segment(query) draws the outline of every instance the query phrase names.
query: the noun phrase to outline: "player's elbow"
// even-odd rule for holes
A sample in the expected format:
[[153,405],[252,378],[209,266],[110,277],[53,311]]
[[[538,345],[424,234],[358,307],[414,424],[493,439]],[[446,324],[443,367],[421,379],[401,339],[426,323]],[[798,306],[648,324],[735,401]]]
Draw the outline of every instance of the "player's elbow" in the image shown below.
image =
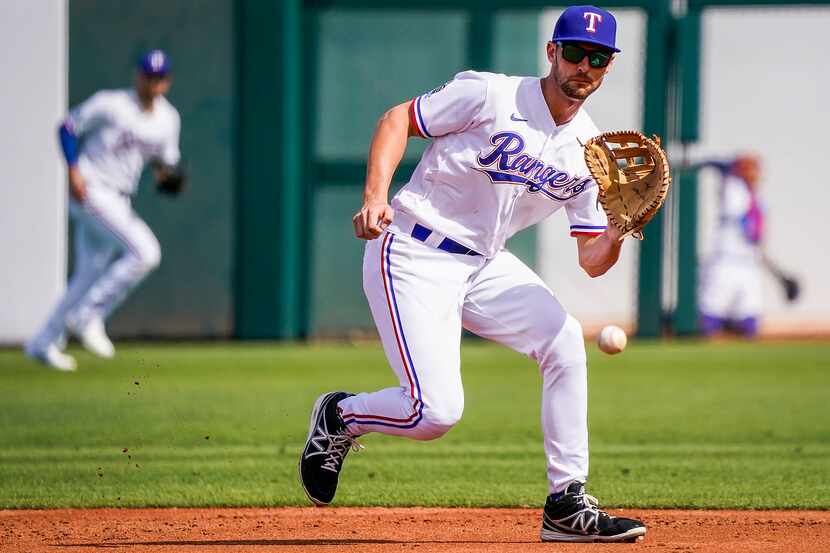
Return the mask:
[[396,125],[405,124],[408,122],[408,106],[409,102],[405,102],[390,108],[378,119],[378,126],[386,124],[392,124]]
[[607,272],[609,267],[593,265],[588,262],[584,260],[580,260],[580,266],[583,270],[589,277],[594,278],[599,277],[603,275]]
[[409,107],[411,100],[397,105],[387,110],[380,118],[377,123],[376,128],[379,132],[381,128],[385,127],[396,132],[405,132],[407,137],[416,135],[412,129],[410,124],[409,111]]

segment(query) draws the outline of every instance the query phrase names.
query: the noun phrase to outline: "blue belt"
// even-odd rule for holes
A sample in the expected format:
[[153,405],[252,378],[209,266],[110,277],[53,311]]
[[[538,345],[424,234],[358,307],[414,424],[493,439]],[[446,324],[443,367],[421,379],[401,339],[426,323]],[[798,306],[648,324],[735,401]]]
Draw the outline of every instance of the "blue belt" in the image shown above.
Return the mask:
[[[437,248],[450,253],[457,254],[477,256],[482,255],[477,252],[447,237],[446,237],[438,244]],[[432,230],[417,223],[416,222],[411,233],[412,237],[422,242],[426,241],[427,239],[433,232]]]

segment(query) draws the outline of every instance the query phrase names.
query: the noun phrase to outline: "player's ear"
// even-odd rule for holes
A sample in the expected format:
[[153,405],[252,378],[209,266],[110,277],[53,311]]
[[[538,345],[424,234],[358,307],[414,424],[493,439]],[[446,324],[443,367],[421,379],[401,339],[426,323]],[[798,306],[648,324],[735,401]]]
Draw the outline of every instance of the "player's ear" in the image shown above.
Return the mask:
[[611,59],[608,65],[606,66],[605,71],[606,74],[611,70],[614,64],[617,57],[615,53],[614,55],[612,55]]
[[546,45],[547,60],[551,63],[553,63],[555,58],[556,52],[557,47],[555,42],[549,41]]

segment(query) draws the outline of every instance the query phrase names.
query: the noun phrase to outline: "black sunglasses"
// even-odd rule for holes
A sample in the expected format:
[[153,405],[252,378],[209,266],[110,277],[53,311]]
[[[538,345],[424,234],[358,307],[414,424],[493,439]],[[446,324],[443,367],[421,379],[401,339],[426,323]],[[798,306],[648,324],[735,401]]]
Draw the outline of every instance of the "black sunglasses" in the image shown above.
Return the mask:
[[590,68],[605,68],[610,62],[614,53],[603,50],[587,50],[573,43],[559,43],[562,51],[562,57],[567,61],[578,65],[587,55]]

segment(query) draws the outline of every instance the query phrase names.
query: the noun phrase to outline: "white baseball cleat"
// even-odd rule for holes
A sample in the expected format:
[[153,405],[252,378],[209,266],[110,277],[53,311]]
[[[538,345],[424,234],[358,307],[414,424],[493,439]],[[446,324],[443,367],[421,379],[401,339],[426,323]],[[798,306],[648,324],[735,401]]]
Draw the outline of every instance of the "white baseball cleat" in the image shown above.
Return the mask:
[[71,372],[77,370],[77,364],[74,358],[70,355],[61,352],[55,344],[50,344],[44,348],[39,348],[33,347],[27,344],[23,352],[29,357],[59,371],[66,372]]
[[79,328],[71,321],[67,321],[67,326],[72,333],[78,338],[85,349],[98,356],[107,359],[114,357],[115,351],[113,344],[106,333],[103,321],[97,318],[87,323],[83,328]]

